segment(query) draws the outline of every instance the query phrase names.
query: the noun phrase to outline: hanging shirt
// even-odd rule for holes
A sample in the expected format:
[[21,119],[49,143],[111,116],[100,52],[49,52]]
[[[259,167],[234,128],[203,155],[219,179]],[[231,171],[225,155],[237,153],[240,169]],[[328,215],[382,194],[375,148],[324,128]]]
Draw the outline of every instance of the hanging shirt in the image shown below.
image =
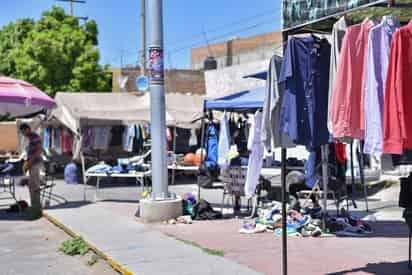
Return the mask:
[[343,39],[347,29],[347,24],[345,18],[346,17],[342,17],[333,25],[332,34],[331,56],[330,63],[329,89],[328,102],[328,129],[331,134],[333,134],[332,121],[331,108],[333,89],[334,84],[339,63],[339,60]]
[[65,128],[62,133],[63,139],[64,140],[63,151],[64,153],[68,153],[72,152],[72,138],[70,133],[68,129],[66,128]]
[[289,136],[295,144],[302,145],[311,148],[328,143],[329,137],[329,133],[327,127],[328,82],[329,78],[330,48],[330,44],[324,39],[320,39],[313,35],[301,38],[292,37],[288,42],[281,70],[279,81],[284,83],[285,87],[285,93],[282,104],[280,124],[281,130]]
[[230,133],[228,120],[226,111],[225,113],[224,111],[220,124],[220,129],[218,145],[218,164],[221,169],[227,169],[229,165],[229,161],[228,156],[230,149]]
[[94,127],[93,130],[94,130],[93,145],[93,149],[102,150],[107,150],[109,146],[111,137],[111,127]]
[[43,149],[45,149],[45,150],[49,149],[50,145],[50,129],[48,128],[44,128],[43,133]]
[[393,154],[402,154],[403,149],[412,149],[412,113],[406,108],[411,108],[412,104],[412,50],[412,19],[407,26],[401,28],[394,34],[391,49],[385,93],[384,110],[384,153]]
[[91,149],[94,137],[93,139],[93,132],[92,128],[88,127],[84,127],[82,130],[82,145],[83,149],[87,151]]
[[264,144],[266,150],[270,152],[277,147],[281,147],[285,148],[294,146],[289,137],[280,130],[280,116],[281,104],[283,99],[284,93],[283,85],[279,85],[278,80],[282,62],[282,58],[276,55],[272,57],[269,65],[269,69],[267,75],[265,93],[265,99],[263,107],[263,117],[261,135],[262,141]]
[[135,126],[136,125],[132,124],[125,127],[123,139],[123,149],[127,152],[132,152],[133,150],[133,143],[136,133]]
[[383,141],[382,134],[383,116],[384,88],[386,83],[391,41],[394,33],[400,26],[399,21],[393,16],[384,16],[381,23],[371,29],[369,36],[366,72],[366,81],[364,106],[365,110],[365,137],[364,152],[371,155],[380,156],[383,150]]
[[342,47],[332,98],[331,116],[332,120],[332,133],[335,138],[347,138],[364,139],[364,124],[363,103],[365,82],[365,65],[369,31],[374,26],[374,22],[370,20],[364,20],[361,24],[355,25],[348,28],[342,43]]
[[248,141],[248,148],[250,152],[247,174],[245,185],[245,193],[247,197],[251,197],[255,195],[256,187],[258,183],[261,171],[263,161],[264,151],[264,147],[262,141],[261,135],[262,123],[262,112],[257,111],[254,116],[251,126]]

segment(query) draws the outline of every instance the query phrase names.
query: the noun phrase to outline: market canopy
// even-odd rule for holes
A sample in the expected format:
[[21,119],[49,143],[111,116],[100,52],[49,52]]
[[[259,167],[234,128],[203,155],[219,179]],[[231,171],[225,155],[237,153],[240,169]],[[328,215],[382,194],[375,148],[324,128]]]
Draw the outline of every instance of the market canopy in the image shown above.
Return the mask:
[[266,70],[264,71],[258,72],[256,73],[243,76],[243,78],[254,78],[264,80],[268,79],[267,78],[267,72]]
[[[50,119],[55,119],[67,127],[76,134],[82,125],[114,125],[130,123],[146,122],[150,122],[150,94],[138,95],[134,93],[66,93],[58,92],[54,98],[58,107],[51,112]],[[168,126],[174,126],[184,128],[192,128],[199,126],[190,122],[202,115],[203,96],[198,96],[175,94],[167,94],[166,99],[166,121]]]
[[245,110],[255,110],[263,107],[264,100],[265,96],[265,87],[262,87],[251,90],[244,91],[220,98],[212,100],[205,100],[205,108],[208,110],[235,110],[240,111]]

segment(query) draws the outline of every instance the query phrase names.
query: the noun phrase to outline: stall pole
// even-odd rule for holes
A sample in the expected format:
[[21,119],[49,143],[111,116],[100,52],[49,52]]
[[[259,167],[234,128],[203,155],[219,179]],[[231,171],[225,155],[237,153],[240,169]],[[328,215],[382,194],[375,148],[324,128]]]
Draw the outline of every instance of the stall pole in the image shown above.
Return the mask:
[[369,212],[368,203],[368,198],[367,189],[364,172],[364,159],[363,150],[363,146],[361,141],[359,141],[360,146],[359,151],[357,151],[359,165],[360,177],[361,185],[363,186],[364,198],[366,206],[366,212]]
[[354,156],[353,151],[353,142],[351,142],[350,145],[350,156],[351,174],[351,183],[352,197],[352,201],[354,208],[357,208],[357,205],[355,200],[356,194],[355,181],[354,168],[354,164],[353,160]]
[[[177,167],[177,163],[175,158],[176,156],[176,127],[174,127],[173,136],[173,155],[174,153],[173,160],[173,166],[175,166],[172,168],[175,168],[176,165]],[[172,180],[171,185],[174,185],[175,183],[175,178],[176,170],[177,169],[172,169]]]
[[287,262],[287,215],[286,206],[287,198],[286,177],[287,153],[287,149],[283,148],[281,150],[281,181],[282,189],[281,193],[282,205],[282,273],[283,275],[287,275],[288,274],[287,270],[288,266]]
[[78,143],[80,158],[82,168],[83,186],[83,200],[86,201],[87,182],[86,171],[85,161],[84,154],[82,149],[83,139],[83,135],[81,129],[81,128],[77,131],[79,132],[78,139]]
[[[203,117],[201,121],[201,142],[200,149],[201,147],[200,161],[200,165],[199,169],[202,169],[203,159],[203,151],[205,139],[204,134],[205,136],[205,117],[206,113],[204,108],[203,113]],[[200,196],[201,198],[200,191],[201,191],[199,179],[199,173],[197,178],[198,192],[198,201],[200,201]]]
[[321,146],[322,169],[322,174],[323,180],[322,178],[323,186],[323,229],[325,233],[326,231],[326,225],[328,213],[327,207],[328,187],[328,159],[328,144]]
[[[287,215],[286,206],[287,200],[286,183],[287,161],[287,149],[282,147],[281,152],[281,184],[282,192],[281,190],[282,208],[282,275],[287,275],[288,273],[287,247]],[[282,31],[283,52],[285,52],[289,34],[288,31]]]
[[84,155],[82,149],[80,152],[81,163],[82,167],[83,183],[83,200],[86,201],[86,197],[87,183],[86,171],[85,164],[85,160]]
[[150,40],[149,44],[150,68],[150,84],[151,106],[151,122],[152,144],[152,182],[153,190],[151,200],[166,200],[170,198],[170,194],[168,190],[168,173],[166,157],[167,150],[165,108],[164,79],[164,60],[163,37],[163,0],[149,0],[149,26]]

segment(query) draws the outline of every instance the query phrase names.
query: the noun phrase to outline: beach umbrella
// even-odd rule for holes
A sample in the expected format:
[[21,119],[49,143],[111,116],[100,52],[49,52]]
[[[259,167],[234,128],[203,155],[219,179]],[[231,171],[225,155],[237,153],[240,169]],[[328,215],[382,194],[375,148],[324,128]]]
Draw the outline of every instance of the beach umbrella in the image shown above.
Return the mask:
[[4,115],[8,114],[15,117],[24,116],[37,113],[43,110],[48,109],[52,109],[55,105],[55,101],[43,92],[31,84],[24,81],[10,78],[6,77],[0,77],[0,115]]

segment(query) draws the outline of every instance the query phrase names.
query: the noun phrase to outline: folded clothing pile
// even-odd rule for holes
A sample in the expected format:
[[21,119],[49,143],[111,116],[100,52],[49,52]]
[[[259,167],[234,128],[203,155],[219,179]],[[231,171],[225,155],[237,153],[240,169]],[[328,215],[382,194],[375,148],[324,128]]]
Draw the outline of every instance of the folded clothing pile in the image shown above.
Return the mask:
[[338,217],[331,217],[327,219],[327,226],[331,233],[333,233],[340,237],[361,237],[366,236],[374,232],[373,231],[370,225],[356,216],[351,215],[346,211],[342,208],[341,213]]

